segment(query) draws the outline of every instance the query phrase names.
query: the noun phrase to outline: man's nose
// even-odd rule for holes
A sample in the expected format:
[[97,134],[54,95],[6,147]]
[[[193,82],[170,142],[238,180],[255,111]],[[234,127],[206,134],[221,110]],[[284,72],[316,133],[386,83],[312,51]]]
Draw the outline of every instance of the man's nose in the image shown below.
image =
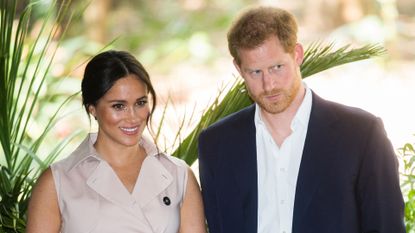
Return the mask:
[[269,91],[274,89],[275,87],[276,78],[275,75],[268,71],[264,71],[263,74],[262,81],[263,79],[263,88],[265,91]]

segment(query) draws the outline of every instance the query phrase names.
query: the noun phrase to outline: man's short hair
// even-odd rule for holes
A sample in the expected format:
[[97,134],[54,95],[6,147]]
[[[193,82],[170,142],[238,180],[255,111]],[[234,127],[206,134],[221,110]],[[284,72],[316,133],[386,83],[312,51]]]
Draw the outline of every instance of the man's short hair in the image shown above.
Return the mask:
[[295,19],[293,15],[287,11],[279,8],[269,7],[253,7],[255,8],[250,8],[241,14],[233,24],[228,33],[228,47],[231,54],[238,64],[240,64],[240,58],[238,53],[238,49],[252,49],[258,46],[271,36],[277,36],[285,51],[289,53],[293,53],[297,40],[297,35],[298,27]]

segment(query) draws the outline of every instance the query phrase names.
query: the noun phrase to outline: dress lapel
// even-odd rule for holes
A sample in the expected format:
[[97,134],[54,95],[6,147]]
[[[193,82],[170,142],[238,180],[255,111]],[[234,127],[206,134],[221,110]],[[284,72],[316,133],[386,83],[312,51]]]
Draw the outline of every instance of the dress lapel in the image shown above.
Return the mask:
[[100,161],[98,165],[87,180],[87,185],[101,196],[107,200],[112,202],[124,208],[145,219],[142,209],[143,207],[163,191],[173,182],[173,178],[163,165],[159,162],[156,156],[148,156],[144,161],[138,178],[132,193],[129,193],[110,166],[104,161]]
[[101,160],[95,170],[91,174],[87,180],[88,186],[95,191],[104,198],[121,206],[128,209],[133,203],[133,201],[130,194],[124,186],[108,163],[102,160]]
[[134,197],[140,204],[142,208],[148,203],[155,198],[167,188],[173,181],[173,177],[161,163],[158,159],[157,156],[162,156],[164,155],[158,155],[156,156],[151,156],[147,156],[143,163],[137,182],[133,192]]

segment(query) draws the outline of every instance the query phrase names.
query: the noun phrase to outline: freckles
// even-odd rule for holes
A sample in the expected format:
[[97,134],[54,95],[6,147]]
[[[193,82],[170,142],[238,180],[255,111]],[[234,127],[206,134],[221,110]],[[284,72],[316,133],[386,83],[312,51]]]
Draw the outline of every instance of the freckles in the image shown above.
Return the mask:
[[105,118],[110,121],[112,122],[116,122],[122,119],[123,117],[123,116],[122,112],[109,111],[109,113],[108,111]]

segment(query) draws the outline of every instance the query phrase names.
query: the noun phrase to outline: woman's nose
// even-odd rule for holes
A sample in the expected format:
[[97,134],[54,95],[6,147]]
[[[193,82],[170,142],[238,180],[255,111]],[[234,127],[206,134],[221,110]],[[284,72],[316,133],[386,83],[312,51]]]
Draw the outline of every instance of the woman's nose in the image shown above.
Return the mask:
[[136,109],[133,107],[129,107],[128,109],[127,107],[126,114],[127,118],[130,119],[134,119],[138,118],[138,114]]
[[139,108],[135,106],[127,108],[127,112],[126,114],[128,119],[131,120],[141,120],[145,119],[147,115],[145,114],[144,113],[145,110],[143,108]]

